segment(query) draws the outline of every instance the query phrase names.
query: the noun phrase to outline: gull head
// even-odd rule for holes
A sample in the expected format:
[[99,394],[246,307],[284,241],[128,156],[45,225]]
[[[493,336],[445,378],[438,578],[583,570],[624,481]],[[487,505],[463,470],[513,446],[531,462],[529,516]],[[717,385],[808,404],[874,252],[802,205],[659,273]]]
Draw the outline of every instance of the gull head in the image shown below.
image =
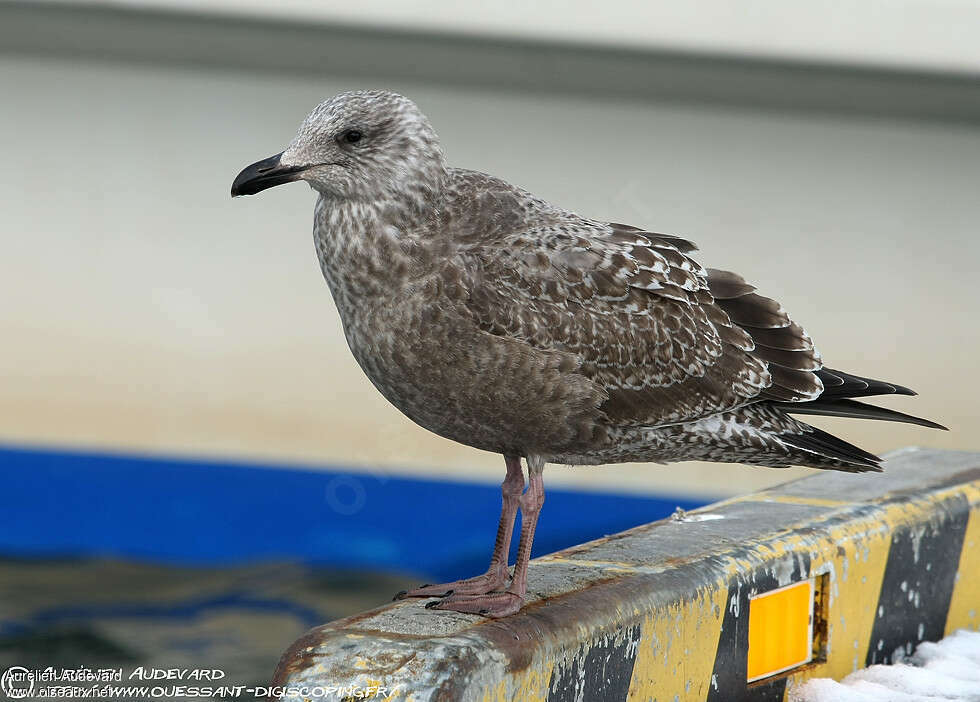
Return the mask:
[[339,94],[317,106],[302,123],[294,139],[283,152],[257,162],[243,169],[235,179],[231,189],[232,196],[251,195],[280,184],[303,180],[324,196],[332,199],[377,202],[408,199],[419,206],[440,190],[445,173],[445,166],[438,139],[428,120],[411,99],[386,91],[353,91]]

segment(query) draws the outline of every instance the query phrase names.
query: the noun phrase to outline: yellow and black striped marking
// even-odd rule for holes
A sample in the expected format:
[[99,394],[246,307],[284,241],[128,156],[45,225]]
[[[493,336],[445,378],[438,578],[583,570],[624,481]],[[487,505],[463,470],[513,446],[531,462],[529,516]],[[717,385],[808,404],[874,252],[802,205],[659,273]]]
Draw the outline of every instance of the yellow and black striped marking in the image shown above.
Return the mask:
[[871,633],[865,664],[890,663],[910,654],[916,643],[923,640],[934,641],[943,638],[970,514],[967,495],[957,494],[937,506],[936,519],[925,524],[900,528],[893,533],[878,599],[878,607]]

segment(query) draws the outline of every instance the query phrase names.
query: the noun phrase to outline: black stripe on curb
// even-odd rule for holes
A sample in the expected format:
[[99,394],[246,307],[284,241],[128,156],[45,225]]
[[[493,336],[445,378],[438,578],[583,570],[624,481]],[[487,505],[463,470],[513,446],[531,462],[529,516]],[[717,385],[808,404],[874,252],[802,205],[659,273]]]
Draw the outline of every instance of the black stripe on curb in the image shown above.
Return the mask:
[[637,649],[641,636],[640,625],[629,627],[616,641],[602,640],[581,648],[579,653],[570,658],[570,663],[556,665],[552,678],[547,702],[567,702],[598,700],[605,702],[620,702],[626,700],[635,664]]
[[894,662],[912,653],[920,641],[939,641],[943,636],[970,511],[965,495],[958,495],[937,506],[936,519],[928,524],[897,529],[893,534],[880,592],[865,665]]

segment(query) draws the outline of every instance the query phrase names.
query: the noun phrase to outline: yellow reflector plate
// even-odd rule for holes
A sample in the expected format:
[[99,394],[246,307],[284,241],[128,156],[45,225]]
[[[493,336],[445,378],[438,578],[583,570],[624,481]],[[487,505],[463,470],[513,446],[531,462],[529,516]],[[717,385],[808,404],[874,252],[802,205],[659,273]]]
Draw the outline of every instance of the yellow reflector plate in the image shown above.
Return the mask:
[[747,676],[749,682],[783,672],[810,661],[812,656],[814,582],[809,580],[760,594],[750,599],[749,618],[749,638]]

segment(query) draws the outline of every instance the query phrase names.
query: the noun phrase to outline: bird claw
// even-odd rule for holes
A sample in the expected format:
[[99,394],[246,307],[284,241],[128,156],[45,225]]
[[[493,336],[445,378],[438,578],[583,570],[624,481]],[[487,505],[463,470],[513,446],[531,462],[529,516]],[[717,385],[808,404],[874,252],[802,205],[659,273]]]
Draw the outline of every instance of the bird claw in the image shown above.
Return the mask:
[[445,597],[453,594],[452,584],[440,584],[438,585],[423,585],[417,588],[410,590],[403,590],[399,592],[393,597],[393,601],[396,601],[411,598]]
[[495,571],[490,571],[482,575],[449,583],[431,585],[427,584],[414,589],[397,593],[393,599],[398,600],[409,598],[448,597],[454,595],[480,595],[492,592],[505,585],[509,576],[507,568],[502,568]]
[[484,616],[491,618],[498,618],[517,613],[524,604],[524,598],[514,593],[504,591],[477,595],[453,595],[440,600],[430,602],[425,605],[426,609],[433,609],[453,611]]

